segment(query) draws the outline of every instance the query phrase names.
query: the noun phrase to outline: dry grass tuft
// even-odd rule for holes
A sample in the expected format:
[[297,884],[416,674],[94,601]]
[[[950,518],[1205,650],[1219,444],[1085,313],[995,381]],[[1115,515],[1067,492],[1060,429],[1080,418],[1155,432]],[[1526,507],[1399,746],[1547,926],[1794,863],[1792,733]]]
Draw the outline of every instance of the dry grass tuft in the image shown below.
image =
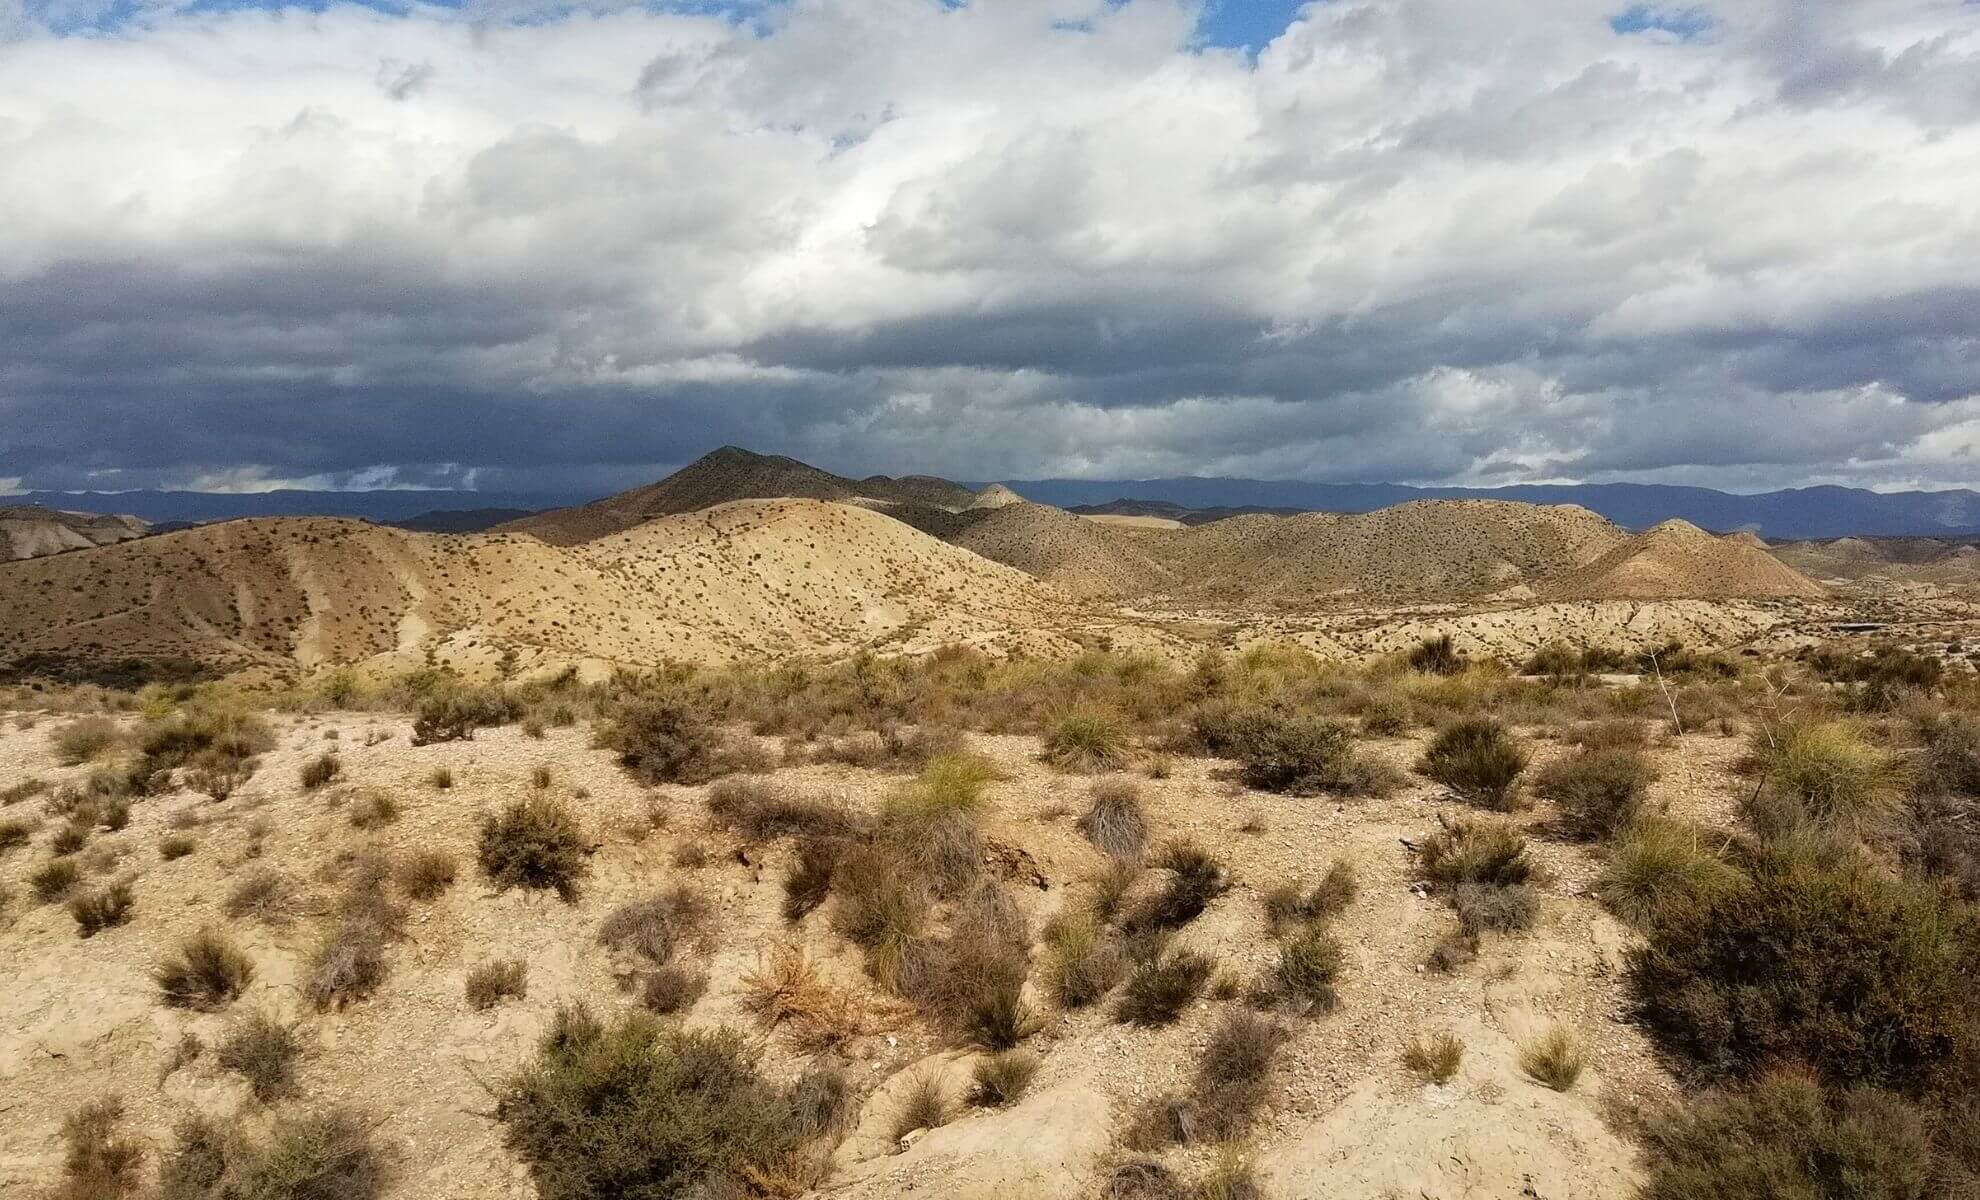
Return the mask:
[[798,1048],[811,1054],[831,1050],[866,1031],[867,1019],[860,997],[847,990],[827,983],[818,973],[801,946],[788,942],[773,945],[756,967],[743,976],[740,1004],[766,1027],[783,1033]]
[[1454,1078],[1461,1064],[1465,1048],[1463,1041],[1452,1033],[1445,1032],[1426,1038],[1421,1036],[1415,1037],[1405,1046],[1402,1056],[1403,1065],[1412,1073],[1427,1082],[1443,1084]]
[[1094,786],[1090,808],[1077,820],[1076,827],[1101,852],[1116,860],[1132,862],[1141,859],[1150,827],[1140,804],[1139,791],[1131,781],[1124,779],[1102,781]]
[[1115,1008],[1116,1019],[1127,1023],[1155,1026],[1173,1023],[1185,1008],[1200,996],[1215,967],[1214,960],[1186,949],[1166,952],[1135,962],[1130,969]]
[[1530,759],[1526,751],[1517,745],[1501,723],[1490,718],[1473,718],[1456,721],[1439,732],[1417,765],[1420,772],[1469,802],[1498,811],[1509,811],[1518,806],[1517,784]]
[[911,1078],[896,1101],[890,1130],[893,1140],[898,1141],[915,1131],[940,1127],[948,1121],[954,1110],[945,1081],[939,1073],[931,1070]]
[[1521,1070],[1530,1077],[1555,1091],[1564,1092],[1570,1089],[1578,1079],[1586,1064],[1586,1055],[1580,1038],[1564,1025],[1557,1023],[1519,1045],[1518,1060]]
[[94,892],[76,896],[69,901],[68,908],[78,927],[79,937],[87,939],[104,930],[123,925],[129,921],[135,905],[135,895],[130,882],[119,881]]
[[154,970],[153,977],[160,989],[162,1001],[168,1006],[213,1013],[224,1008],[242,993],[255,974],[253,962],[243,951],[217,931],[203,930],[182,940],[175,955],[167,959]]
[[1024,1093],[1040,1067],[1040,1061],[1036,1055],[1024,1050],[1007,1050],[988,1055],[977,1062],[974,1069],[974,1088],[971,1094],[971,1103],[983,1107],[1003,1107],[1016,1102]]
[[146,1154],[143,1140],[126,1134],[123,1127],[125,1113],[121,1098],[110,1096],[83,1104],[65,1118],[60,1132],[65,1146],[62,1183],[45,1194],[47,1200],[117,1200],[138,1195],[141,1187],[140,1171]]
[[303,1043],[295,1027],[284,1024],[265,1013],[253,1013],[238,1022],[216,1048],[216,1061],[222,1068],[240,1075],[248,1082],[255,1098],[265,1103],[294,1094],[296,1090],[295,1074]]
[[259,869],[247,875],[233,888],[223,906],[223,911],[232,918],[252,920],[263,924],[276,926],[288,924],[296,914],[300,900],[293,882],[286,876],[270,869]]
[[508,999],[521,999],[527,996],[527,965],[520,957],[487,962],[473,968],[466,977],[464,991],[468,1005],[478,1011],[489,1009]]
[[1086,707],[1066,711],[1052,720],[1044,742],[1043,759],[1061,770],[1082,773],[1116,770],[1126,765],[1128,758],[1128,735],[1124,724],[1118,715],[1101,709]]
[[394,879],[401,892],[410,899],[429,902],[444,893],[456,881],[457,869],[455,857],[443,851],[428,849],[417,851],[399,862],[394,872]]

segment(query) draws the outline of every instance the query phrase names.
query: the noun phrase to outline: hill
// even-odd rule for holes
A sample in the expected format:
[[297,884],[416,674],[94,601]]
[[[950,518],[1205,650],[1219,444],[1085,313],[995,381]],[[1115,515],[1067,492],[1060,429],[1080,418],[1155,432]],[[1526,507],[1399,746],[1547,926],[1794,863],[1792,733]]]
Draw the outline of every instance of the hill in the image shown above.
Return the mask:
[[1970,539],[1914,537],[1849,537],[1833,539],[1781,543],[1771,548],[1776,559],[1816,579],[1854,580],[1875,577],[1932,584],[1962,584],[1980,582],[1980,552]]
[[0,561],[14,561],[47,555],[69,550],[109,544],[143,536],[150,530],[146,522],[130,516],[109,515],[53,509],[36,505],[0,506]]
[[435,509],[402,519],[383,522],[399,528],[415,532],[460,534],[486,531],[498,525],[534,515],[534,510],[506,508]]
[[1147,557],[1101,526],[1056,508],[1020,501],[974,511],[967,516],[976,518],[952,536],[954,544],[992,560],[1016,568],[1080,597],[1125,597],[1162,590],[1166,573]]
[[737,447],[722,447],[658,482],[576,507],[545,512],[495,526],[494,531],[529,534],[552,544],[570,546],[607,536],[660,517],[690,512],[741,499],[802,498],[879,507],[928,532],[948,532],[943,515],[968,506],[976,494],[958,484],[926,476],[910,476],[899,480],[880,475],[853,481],[787,457],[757,454]]
[[1421,501],[1360,515],[1240,516],[1174,533],[1136,533],[1151,554],[1189,593],[1281,600],[1343,592],[1402,599],[1452,599],[1483,596],[1539,583],[1590,561],[1625,539],[1625,534],[1595,514],[1572,506],[1539,506],[1493,501]]
[[1763,550],[1738,540],[1716,537],[1688,523],[1671,520],[1615,546],[1583,567],[1550,582],[1543,590],[1552,597],[1587,599],[1638,599],[1774,597],[1816,598],[1826,594],[1821,586]]
[[579,547],[559,547],[516,534],[427,535],[343,519],[261,519],[206,526],[94,550],[0,566],[0,642],[17,653],[197,660],[230,669],[374,661],[412,667],[428,658],[482,668],[510,649],[526,664],[540,660],[653,665],[672,660],[724,662],[793,654],[848,655],[861,647],[985,640],[1062,615],[1067,601],[1032,579],[861,508],[807,500],[736,502],[658,521]]

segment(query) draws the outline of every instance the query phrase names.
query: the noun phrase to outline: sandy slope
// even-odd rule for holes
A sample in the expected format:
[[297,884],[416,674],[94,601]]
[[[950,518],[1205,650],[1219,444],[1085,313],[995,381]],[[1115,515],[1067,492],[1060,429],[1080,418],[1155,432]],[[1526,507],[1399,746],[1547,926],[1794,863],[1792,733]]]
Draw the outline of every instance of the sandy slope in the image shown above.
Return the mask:
[[507,648],[559,658],[650,665],[673,658],[715,662],[793,653],[847,654],[862,646],[985,640],[1064,613],[1065,599],[1022,575],[861,508],[804,500],[738,502],[658,521],[578,547],[556,547],[524,535],[428,536],[336,518],[235,521],[0,569],[0,642],[19,652],[201,658],[231,667],[365,661],[400,668],[420,663],[430,650],[449,661],[484,665]]
[[1819,541],[1787,542],[1770,548],[1778,560],[1814,578],[1828,580],[1851,580],[1877,577],[1895,580],[1952,585],[1980,582],[1980,549],[1966,540],[1926,538],[1848,538]]
[[151,526],[136,517],[56,510],[34,505],[0,506],[0,561],[14,561],[98,545],[106,545],[143,536]]
[[1717,598],[1750,597],[1820,597],[1826,593],[1820,585],[1763,550],[1738,541],[1716,537],[1687,522],[1672,519],[1613,548],[1581,568],[1546,583],[1543,593],[1554,597],[1591,599],[1696,597]]
[[955,544],[989,559],[1017,568],[1079,596],[1132,596],[1162,589],[1165,573],[1131,544],[1111,536],[1110,531],[1052,506],[1020,502],[1004,504],[970,516],[977,518],[953,536]]

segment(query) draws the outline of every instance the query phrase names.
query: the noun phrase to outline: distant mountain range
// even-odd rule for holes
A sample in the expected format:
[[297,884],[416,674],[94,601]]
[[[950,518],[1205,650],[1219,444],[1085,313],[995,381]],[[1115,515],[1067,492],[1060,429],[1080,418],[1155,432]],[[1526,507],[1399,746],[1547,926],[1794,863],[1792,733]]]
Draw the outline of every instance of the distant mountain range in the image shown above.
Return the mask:
[[[1827,486],[1742,495],[1702,488],[1647,484],[1527,485],[1493,488],[1416,487],[1392,484],[1318,484],[1295,481],[1186,477],[1144,480],[1001,480],[1024,498],[1061,507],[1170,516],[1194,525],[1209,515],[1185,510],[1366,512],[1420,499],[1491,499],[1584,506],[1625,527],[1643,530],[1674,517],[1722,533],[1746,528],[1771,540],[1871,536],[1980,536],[1980,492],[1966,490],[1878,493],[1861,489]],[[352,492],[287,490],[258,493],[139,491],[104,493],[35,492],[6,499],[13,503],[132,515],[155,524],[204,522],[252,516],[293,515],[349,516],[437,531],[468,532],[534,512],[583,504],[600,498],[590,492],[374,491]],[[933,487],[938,480],[873,478],[868,485]]]

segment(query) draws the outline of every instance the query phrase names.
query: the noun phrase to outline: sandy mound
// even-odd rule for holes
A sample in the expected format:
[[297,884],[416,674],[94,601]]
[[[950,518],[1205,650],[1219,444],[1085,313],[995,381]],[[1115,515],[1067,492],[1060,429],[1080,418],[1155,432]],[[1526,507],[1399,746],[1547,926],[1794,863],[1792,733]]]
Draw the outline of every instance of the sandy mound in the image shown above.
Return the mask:
[[1177,580],[1195,581],[1194,591],[1262,599],[1286,599],[1343,592],[1399,598],[1459,598],[1479,596],[1565,574],[1624,540],[1623,532],[1599,516],[1578,506],[1540,506],[1510,501],[1418,501],[1361,515],[1242,516],[1195,527],[1161,543],[1157,557]]
[[1818,579],[1853,580],[1874,577],[1938,584],[1960,584],[1980,582],[1980,550],[1965,540],[1922,537],[1858,538],[1782,543],[1770,548],[1775,557],[1793,568]]
[[1025,502],[1021,496],[1002,484],[992,484],[975,495],[968,507],[974,509],[994,509]]
[[15,561],[93,546],[106,545],[143,536],[151,526],[136,517],[65,511],[30,505],[0,506],[0,561]]
[[1605,553],[1586,566],[1555,581],[1544,590],[1551,596],[1595,599],[1616,598],[1652,598],[1821,597],[1826,591],[1817,583],[1760,549],[1713,536],[1686,521],[1667,521]]
[[1742,545],[1757,549],[1765,550],[1770,548],[1770,544],[1756,533],[1750,530],[1739,530],[1723,535],[1725,540],[1731,543]]
[[336,519],[266,519],[226,523],[0,568],[0,642],[20,652],[197,659],[230,668],[376,661],[380,667],[417,665],[429,652],[468,668],[490,665],[505,650],[563,661],[651,664],[673,659],[715,662],[791,653],[848,654],[857,648],[981,641],[1064,611],[1065,600],[1022,575],[863,509],[814,501],[743,501],[656,522],[582,546],[563,548],[518,535],[437,536]]
[[1021,501],[988,510],[951,538],[957,545],[989,559],[1015,567],[1075,595],[1089,597],[1139,595],[1158,589],[1164,576],[1159,567],[1094,523],[1053,507]]
[[735,447],[723,447],[655,483],[582,506],[550,511],[496,526],[492,532],[524,532],[556,545],[573,545],[613,534],[660,517],[695,511],[741,499],[804,498],[843,502],[869,501],[904,510],[924,508],[937,512],[964,507],[975,497],[959,485],[927,476],[911,476],[896,480],[882,475],[855,482],[788,457],[761,455]]

